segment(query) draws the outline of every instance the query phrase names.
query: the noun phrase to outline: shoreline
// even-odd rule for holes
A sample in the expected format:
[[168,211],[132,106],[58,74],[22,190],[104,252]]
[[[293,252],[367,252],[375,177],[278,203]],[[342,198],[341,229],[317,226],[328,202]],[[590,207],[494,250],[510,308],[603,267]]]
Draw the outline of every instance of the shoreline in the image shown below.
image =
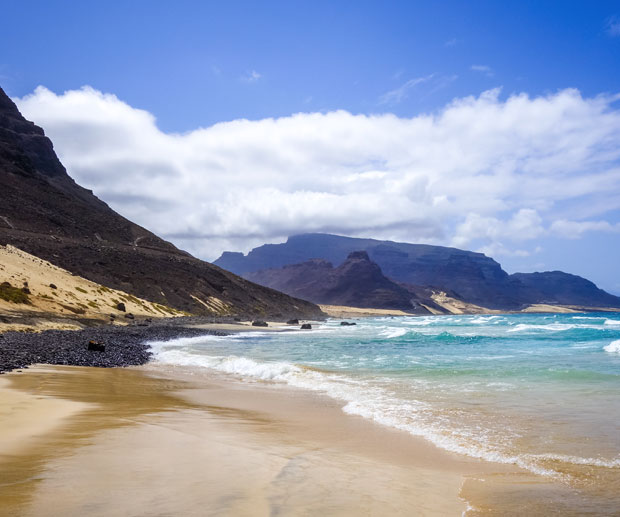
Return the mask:
[[[108,515],[119,508],[132,516],[156,494],[164,493],[169,514],[201,515],[205,505],[222,505],[222,492],[235,492],[221,512],[243,515],[268,515],[276,509],[289,514],[322,513],[357,516],[362,507],[355,505],[364,499],[371,515],[408,515],[412,511],[426,515],[498,515],[520,511],[525,497],[530,515],[545,515],[558,507],[570,516],[570,488],[550,479],[527,472],[514,465],[480,460],[442,450],[427,440],[342,411],[343,403],[324,394],[268,381],[250,380],[201,368],[168,366],[148,361],[140,366],[103,368],[39,365],[0,377],[0,419],[13,423],[0,431],[0,500],[0,504],[25,511],[23,515],[45,515],[45,506],[64,504],[64,515]],[[146,340],[210,334],[230,335],[214,330],[230,323],[195,323],[191,329],[177,322],[162,328],[114,328],[114,337],[120,332],[130,339]],[[322,498],[324,493],[340,494],[329,508],[313,507],[311,502]],[[169,475],[152,469],[175,472],[189,470],[195,478],[170,479]],[[286,331],[288,326],[260,328],[242,325],[247,332]],[[110,503],[98,499],[99,491],[121,491]],[[198,480],[218,486],[201,495],[194,487]],[[189,490],[185,507],[175,508],[175,494]],[[62,494],[66,484],[79,486],[84,495]],[[90,511],[93,496],[102,509],[100,513]],[[117,478],[128,486],[106,485],[111,478]],[[23,491],[11,496],[10,487],[23,485]],[[379,500],[396,506],[380,511]],[[92,464],[103,473],[101,478],[91,472]],[[248,473],[247,464],[257,469]]]
[[[445,452],[422,439],[342,412],[340,404],[327,396],[272,383],[245,382],[226,376],[186,369],[167,368],[151,363],[140,367],[100,369],[66,366],[36,366],[21,374],[13,372],[2,379],[0,414],[14,416],[16,400],[32,416],[15,424],[23,441],[0,450],[0,505],[22,515],[44,515],[51,504],[62,515],[102,515],[159,512],[203,516],[205,507],[236,515],[302,514],[359,515],[360,510],[372,515],[421,513],[427,515],[461,515],[468,507],[460,494],[466,479],[516,472],[512,467],[491,464]],[[60,418],[50,421],[49,407],[63,405],[68,409]],[[8,429],[0,429],[1,443]]]

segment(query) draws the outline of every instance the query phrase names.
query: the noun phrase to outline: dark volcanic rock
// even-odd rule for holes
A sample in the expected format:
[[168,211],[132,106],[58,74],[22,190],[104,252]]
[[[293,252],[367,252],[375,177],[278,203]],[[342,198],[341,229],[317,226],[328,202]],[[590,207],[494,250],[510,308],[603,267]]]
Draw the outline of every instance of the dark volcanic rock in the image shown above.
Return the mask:
[[342,326],[355,326],[356,324],[355,322],[351,322],[343,321],[339,324]]
[[0,88],[0,244],[10,244],[81,276],[106,286],[125,291],[148,300],[196,314],[210,314],[208,299],[217,298],[215,306],[225,307],[227,313],[264,317],[278,315],[284,319],[291,317],[319,318],[324,315],[312,304],[254,284],[218,267],[195,258],[119,215],[89,191],[76,184],[69,176],[55,154],[52,144],[41,128],[23,118],[12,102]]
[[116,307],[117,310],[122,312],[126,312],[126,307],[124,303],[121,302],[117,304]]
[[312,329],[312,325],[308,323],[305,323],[301,325],[300,329],[305,330],[310,330]]
[[366,251],[351,252],[343,264],[335,268],[328,262],[316,259],[282,268],[256,272],[248,275],[251,280],[292,295],[318,303],[334,305],[341,305],[365,308],[397,309],[426,314],[429,313],[408,290],[385,277],[377,264],[371,261]]
[[297,325],[299,324],[299,320],[297,319],[291,319],[287,321],[288,326],[289,325]]
[[252,322],[252,326],[259,327],[268,327],[268,323],[264,321],[260,320],[257,320]]
[[[151,354],[147,341],[158,341],[211,334],[224,335],[219,332],[180,327],[179,323],[146,327],[102,327],[77,331],[73,330],[67,331],[50,330],[39,333],[8,332],[0,335],[0,373],[26,367],[32,364],[45,364],[108,367],[126,366],[143,364],[147,362]],[[84,344],[91,342],[99,344],[105,343],[104,349],[95,353]]]
[[88,350],[91,351],[101,352],[105,352],[105,345],[101,343],[91,340],[90,340],[88,344]]

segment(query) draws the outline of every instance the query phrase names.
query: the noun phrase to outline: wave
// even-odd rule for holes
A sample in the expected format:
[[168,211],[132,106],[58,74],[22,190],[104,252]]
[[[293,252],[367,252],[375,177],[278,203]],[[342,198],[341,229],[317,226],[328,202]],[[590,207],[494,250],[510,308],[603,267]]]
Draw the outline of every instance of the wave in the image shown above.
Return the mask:
[[607,352],[612,353],[616,353],[620,354],[620,340],[616,340],[603,347],[603,349]]
[[620,320],[606,319],[604,323],[604,325],[616,326],[620,325]]
[[606,467],[619,467],[616,460],[555,456],[548,454],[511,454],[501,442],[509,443],[516,435],[506,428],[502,430],[503,438],[496,444],[487,438],[488,434],[475,427],[469,428],[458,422],[458,429],[432,406],[420,400],[399,398],[391,389],[361,378],[309,368],[289,362],[267,362],[236,355],[218,356],[205,355],[191,346],[208,341],[222,339],[214,336],[195,338],[186,338],[165,342],[150,342],[156,362],[171,365],[201,367],[240,377],[244,379],[281,382],[294,387],[323,393],[344,403],[342,410],[348,414],[357,415],[389,427],[395,428],[426,439],[444,450],[493,462],[517,465],[534,473],[554,477],[562,476],[560,467],[547,467],[549,460]]
[[557,332],[575,329],[590,329],[601,330],[601,326],[588,324],[566,323],[553,323],[544,325],[528,324],[518,324],[506,331],[512,333],[516,332],[537,331]]
[[400,337],[406,335],[409,331],[408,329],[395,327],[388,327],[386,330],[382,331],[379,335],[384,338],[389,339]]

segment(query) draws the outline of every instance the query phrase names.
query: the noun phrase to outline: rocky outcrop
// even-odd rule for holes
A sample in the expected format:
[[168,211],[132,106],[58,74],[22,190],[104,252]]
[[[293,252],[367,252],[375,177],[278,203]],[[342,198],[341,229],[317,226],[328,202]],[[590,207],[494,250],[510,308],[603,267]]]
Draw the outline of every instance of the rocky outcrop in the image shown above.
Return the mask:
[[94,282],[130,293],[141,298],[195,314],[233,314],[284,319],[291,317],[310,318],[321,317],[320,309],[309,302],[298,300],[250,282],[218,267],[195,258],[118,214],[92,193],[76,184],[70,177],[54,152],[52,144],[41,128],[23,118],[12,102],[0,88],[0,244],[10,244]]
[[330,262],[317,259],[276,269],[265,270],[247,274],[251,280],[303,299],[322,304],[367,308],[396,309],[414,313],[429,314],[427,310],[416,296],[405,288],[385,277],[377,264],[371,261],[366,251],[355,251],[350,253],[345,261],[335,269]]

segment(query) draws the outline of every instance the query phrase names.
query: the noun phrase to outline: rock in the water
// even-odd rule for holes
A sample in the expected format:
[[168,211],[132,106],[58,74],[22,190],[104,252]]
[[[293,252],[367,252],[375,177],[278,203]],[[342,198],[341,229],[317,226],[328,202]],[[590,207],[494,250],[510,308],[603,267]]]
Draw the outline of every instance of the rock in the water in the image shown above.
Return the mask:
[[288,326],[289,325],[297,325],[299,324],[299,320],[297,319],[291,319],[287,321]]
[[121,302],[116,305],[116,309],[119,311],[124,312],[126,311],[126,307],[124,303]]
[[92,340],[90,340],[88,344],[88,350],[93,351],[101,352],[105,352],[105,345],[102,343]]
[[268,327],[268,323],[264,321],[260,320],[256,320],[252,322],[252,326],[261,327]]
[[339,324],[342,326],[353,326],[357,324],[355,322],[351,322],[343,321]]
[[301,329],[304,330],[310,330],[312,329],[312,325],[308,323],[305,323],[301,325]]

